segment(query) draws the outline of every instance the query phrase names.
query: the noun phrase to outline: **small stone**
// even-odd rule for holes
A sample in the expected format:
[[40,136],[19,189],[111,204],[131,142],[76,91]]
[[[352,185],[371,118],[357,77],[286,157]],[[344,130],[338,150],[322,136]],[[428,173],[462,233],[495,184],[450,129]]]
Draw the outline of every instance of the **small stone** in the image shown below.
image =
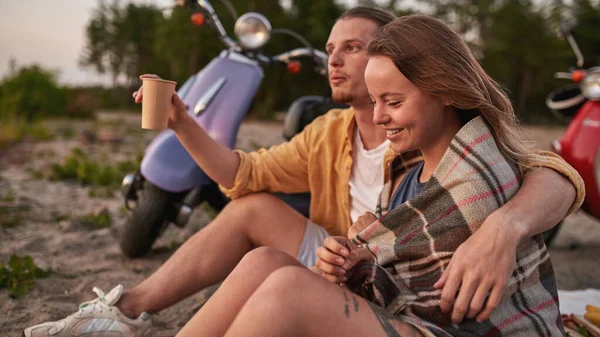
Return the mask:
[[63,231],[68,231],[66,230],[70,229],[72,221],[68,220],[61,220],[63,221],[59,221],[59,228]]

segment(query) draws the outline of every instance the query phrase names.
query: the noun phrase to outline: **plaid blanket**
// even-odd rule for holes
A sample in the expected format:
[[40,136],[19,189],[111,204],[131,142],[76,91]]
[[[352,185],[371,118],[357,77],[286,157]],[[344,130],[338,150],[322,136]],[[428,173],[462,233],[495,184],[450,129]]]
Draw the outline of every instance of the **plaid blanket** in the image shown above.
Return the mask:
[[[419,195],[382,216],[358,235],[354,242],[367,247],[375,254],[377,262],[359,264],[350,271],[348,285],[350,289],[383,308],[390,314],[427,328],[439,336],[498,336],[511,335],[534,336],[552,336],[565,335],[558,307],[558,297],[555,277],[546,247],[540,235],[522,242],[517,250],[517,265],[503,294],[501,302],[489,319],[481,323],[471,319],[466,319],[458,325],[452,324],[449,314],[444,314],[439,308],[441,292],[433,287],[450,261],[456,249],[480,227],[486,217],[509,200],[519,188],[520,176],[517,167],[502,155],[497,147],[489,128],[481,117],[477,117],[464,126],[455,136],[437,168]],[[385,187],[380,199],[381,209],[386,209],[391,193],[391,180]]]

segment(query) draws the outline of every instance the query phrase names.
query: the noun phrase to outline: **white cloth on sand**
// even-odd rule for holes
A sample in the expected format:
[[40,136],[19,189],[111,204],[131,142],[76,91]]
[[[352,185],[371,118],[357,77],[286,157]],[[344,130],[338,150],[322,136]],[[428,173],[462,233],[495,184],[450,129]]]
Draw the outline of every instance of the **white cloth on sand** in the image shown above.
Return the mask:
[[571,314],[584,315],[586,312],[585,306],[588,304],[594,305],[600,307],[600,289],[586,289],[584,290],[576,290],[572,291],[562,290],[558,290],[559,300],[560,306],[560,310],[562,314]]

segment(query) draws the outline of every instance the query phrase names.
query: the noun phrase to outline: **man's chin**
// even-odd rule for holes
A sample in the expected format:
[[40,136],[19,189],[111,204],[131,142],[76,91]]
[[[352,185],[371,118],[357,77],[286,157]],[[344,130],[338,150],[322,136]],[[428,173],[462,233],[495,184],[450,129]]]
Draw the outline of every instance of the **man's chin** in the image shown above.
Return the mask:
[[353,97],[350,93],[339,90],[333,90],[332,95],[332,100],[336,103],[345,104],[349,104],[353,101]]

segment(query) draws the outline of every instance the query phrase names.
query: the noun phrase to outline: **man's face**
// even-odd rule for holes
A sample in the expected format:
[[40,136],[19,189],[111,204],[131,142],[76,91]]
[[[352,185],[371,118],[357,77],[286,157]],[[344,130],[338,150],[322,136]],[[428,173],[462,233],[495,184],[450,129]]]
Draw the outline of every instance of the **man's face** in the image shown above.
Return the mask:
[[376,23],[370,20],[361,18],[349,18],[338,20],[331,30],[329,38],[326,45],[326,50],[329,56],[328,64],[329,80],[332,90],[332,97],[335,102],[344,103],[352,105],[367,104],[370,100],[364,78],[364,73],[368,60],[366,53],[366,46],[372,38],[375,32],[379,28]]

